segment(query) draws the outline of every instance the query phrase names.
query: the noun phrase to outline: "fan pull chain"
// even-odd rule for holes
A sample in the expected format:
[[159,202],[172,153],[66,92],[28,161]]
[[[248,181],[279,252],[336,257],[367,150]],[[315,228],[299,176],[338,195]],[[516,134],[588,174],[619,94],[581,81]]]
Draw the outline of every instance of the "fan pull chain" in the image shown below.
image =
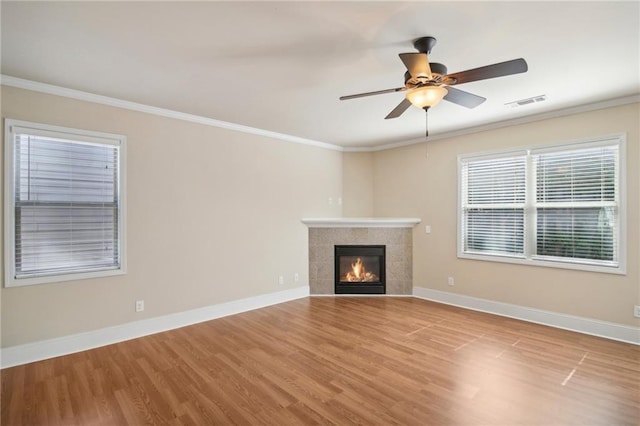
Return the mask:
[[428,126],[428,112],[429,108],[428,106],[423,108],[425,111],[425,126],[426,130],[425,133],[425,137],[427,140],[429,135]]

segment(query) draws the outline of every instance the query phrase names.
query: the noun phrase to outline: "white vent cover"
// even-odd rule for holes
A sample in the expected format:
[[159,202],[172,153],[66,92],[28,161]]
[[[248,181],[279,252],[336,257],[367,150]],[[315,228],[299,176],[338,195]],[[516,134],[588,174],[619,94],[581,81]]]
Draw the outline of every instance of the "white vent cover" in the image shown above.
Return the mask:
[[536,96],[511,102],[503,104],[508,108],[514,108],[518,107],[535,103],[542,102],[546,100],[546,95],[540,95]]

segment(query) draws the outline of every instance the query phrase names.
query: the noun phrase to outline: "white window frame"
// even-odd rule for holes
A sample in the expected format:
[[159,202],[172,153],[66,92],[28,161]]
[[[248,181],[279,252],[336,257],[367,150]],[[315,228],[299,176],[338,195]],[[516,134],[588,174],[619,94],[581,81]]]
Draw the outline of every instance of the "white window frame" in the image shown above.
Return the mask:
[[[457,258],[468,259],[567,269],[626,275],[627,247],[626,230],[626,133],[588,139],[550,144],[542,146],[525,147],[514,150],[508,150],[458,155],[457,239]],[[542,258],[536,255],[536,203],[535,199],[536,183],[535,170],[533,164],[533,154],[538,153],[569,150],[574,149],[581,149],[617,145],[619,154],[617,179],[619,231],[617,237],[617,246],[613,248],[617,254],[617,265],[604,265],[586,260]],[[467,161],[493,159],[521,155],[523,151],[527,154],[526,183],[526,202],[524,224],[524,256],[513,256],[471,253],[465,251],[465,226],[463,204],[463,181],[462,177],[463,163]]]
[[[38,284],[121,275],[126,273],[126,137],[122,135],[91,131],[9,119],[4,119],[5,130],[4,139],[5,150],[4,166],[5,170],[4,201],[4,287],[15,287]],[[16,133],[26,133],[38,136],[43,136],[66,140],[119,146],[118,190],[119,198],[118,221],[118,236],[120,263],[118,268],[113,269],[79,272],[67,272],[56,274],[16,278],[15,255],[15,178],[14,149]]]

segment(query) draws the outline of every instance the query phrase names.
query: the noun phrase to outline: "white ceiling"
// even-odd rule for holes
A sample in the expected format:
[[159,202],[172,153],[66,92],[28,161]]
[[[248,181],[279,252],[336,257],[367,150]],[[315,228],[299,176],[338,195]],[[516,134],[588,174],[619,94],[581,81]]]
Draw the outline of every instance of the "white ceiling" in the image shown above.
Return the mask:
[[[429,131],[433,135],[596,102],[640,94],[640,2],[520,2],[103,2],[1,2],[2,74],[187,113],[350,148],[373,147],[424,138],[425,112],[413,107],[396,120],[383,119],[404,98],[401,92],[340,102],[338,96],[403,86],[405,69],[397,54],[414,51],[412,41],[420,36],[435,36],[438,41],[429,60],[446,64],[450,73],[522,57],[530,64],[527,73],[455,86],[489,99],[482,105],[472,110],[444,101],[429,111]],[[548,101],[509,109],[505,103],[544,94]]]

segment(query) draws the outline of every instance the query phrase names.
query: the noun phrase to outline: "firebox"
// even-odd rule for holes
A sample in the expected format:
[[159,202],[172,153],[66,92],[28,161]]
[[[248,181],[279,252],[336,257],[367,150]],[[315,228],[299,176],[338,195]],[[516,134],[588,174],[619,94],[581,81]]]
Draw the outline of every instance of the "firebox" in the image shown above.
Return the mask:
[[334,258],[335,260],[335,294],[386,294],[385,273],[385,245],[336,245]]

